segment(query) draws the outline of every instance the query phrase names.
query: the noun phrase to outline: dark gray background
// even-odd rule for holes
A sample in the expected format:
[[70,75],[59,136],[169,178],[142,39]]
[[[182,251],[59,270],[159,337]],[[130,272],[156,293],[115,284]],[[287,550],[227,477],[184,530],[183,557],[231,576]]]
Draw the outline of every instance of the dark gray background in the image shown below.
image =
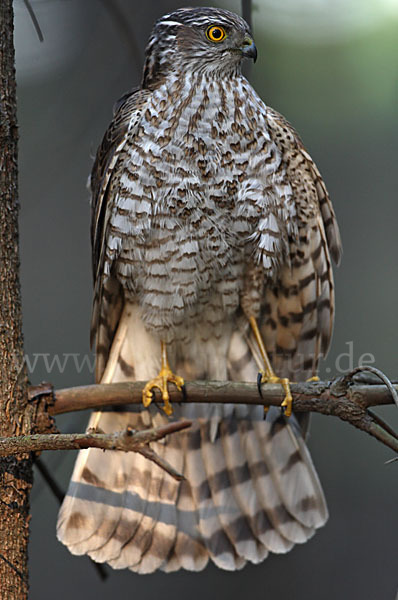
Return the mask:
[[[283,113],[297,128],[327,182],[340,223],[344,245],[343,264],[336,273],[337,313],[333,346],[323,372],[326,377],[365,359],[397,378],[396,342],[397,322],[397,202],[396,198],[397,128],[397,7],[395,1],[348,0],[331,3],[300,0],[258,0],[252,19],[260,58],[252,71],[252,82],[265,101]],[[48,379],[60,388],[92,382],[91,369],[73,366],[89,352],[88,337],[91,303],[91,287],[88,197],[85,186],[95,150],[111,116],[112,105],[119,96],[140,81],[137,63],[142,63],[143,50],[153,19],[185,2],[119,0],[116,5],[125,12],[124,22],[132,31],[141,54],[138,58],[101,0],[32,0],[46,40],[40,45],[22,1],[15,2],[20,139],[21,252],[25,342],[32,384]],[[369,437],[332,418],[314,416],[309,444],[328,499],[331,516],[329,522],[307,545],[295,547],[289,555],[269,557],[263,564],[233,574],[210,567],[200,574],[181,573],[138,576],[127,571],[110,573],[110,578],[102,584],[87,558],[72,557],[55,539],[57,503],[37,473],[33,494],[30,555],[32,600],[109,597],[151,599],[165,597],[213,600],[238,599],[245,595],[275,599],[394,599],[397,581],[397,464],[383,465],[393,454]],[[73,462],[73,452],[44,457],[61,484],[66,487]],[[59,418],[57,422],[63,431],[83,430],[88,415]],[[397,424],[393,407],[378,411]],[[223,3],[224,7],[239,11],[239,1]],[[50,364],[58,356],[61,367]]]

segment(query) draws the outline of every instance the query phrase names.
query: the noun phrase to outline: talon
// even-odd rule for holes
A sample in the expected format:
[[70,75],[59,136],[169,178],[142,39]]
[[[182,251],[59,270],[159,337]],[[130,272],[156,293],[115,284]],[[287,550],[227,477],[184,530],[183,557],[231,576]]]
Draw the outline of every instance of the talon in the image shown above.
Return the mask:
[[164,406],[162,407],[164,412],[169,416],[173,413],[173,409],[169,401],[169,399],[164,399]]
[[[251,326],[258,346],[259,351],[264,363],[265,368],[264,371],[260,372],[257,377],[257,385],[260,396],[262,397],[261,386],[262,383],[274,383],[281,384],[285,393],[285,397],[281,405],[282,410],[286,417],[290,417],[292,413],[292,402],[293,400],[290,389],[290,384],[289,379],[277,377],[272,368],[271,363],[267,354],[264,343],[255,318],[250,316],[249,321]],[[265,414],[269,409],[269,407],[264,407]]]
[[317,375],[313,376],[306,380],[306,382],[319,382],[320,380],[320,379]]
[[285,392],[285,397],[281,405],[282,410],[283,410],[286,417],[290,417],[292,413],[292,405],[293,399],[291,394],[289,380],[286,378],[281,378],[280,382]]
[[163,411],[169,416],[173,413],[173,409],[169,400],[168,383],[174,383],[178,390],[182,392],[185,399],[186,394],[183,377],[176,375],[172,372],[168,363],[166,351],[166,344],[162,341],[162,366],[158,376],[148,382],[145,386],[142,393],[142,401],[145,408],[149,407],[154,397],[153,390],[157,388],[160,390],[164,404]]
[[[265,372],[260,371],[258,374],[257,379],[257,386],[260,397],[263,398],[262,389],[262,383],[265,383],[269,381],[269,379]],[[269,406],[264,406],[264,413],[265,417],[269,410]]]
[[257,386],[260,397],[263,398],[262,393],[262,391],[261,386],[264,373],[263,372],[259,372],[257,376]]
[[[290,382],[288,378],[281,378],[277,376],[273,373],[269,375],[265,374],[262,379],[262,383],[280,384],[285,392],[285,398],[281,404],[281,408],[283,413],[286,417],[290,417],[292,413],[292,405],[293,399],[291,393],[290,386]],[[270,407],[264,407],[268,410]]]
[[146,384],[142,393],[142,401],[145,408],[149,407],[154,397],[152,390],[154,388],[159,386],[155,386],[155,380],[152,380]]

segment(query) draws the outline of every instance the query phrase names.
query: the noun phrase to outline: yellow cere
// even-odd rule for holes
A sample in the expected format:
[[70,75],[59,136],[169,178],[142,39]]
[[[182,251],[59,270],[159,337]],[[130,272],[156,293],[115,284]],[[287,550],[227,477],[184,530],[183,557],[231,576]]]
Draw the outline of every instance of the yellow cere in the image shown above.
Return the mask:
[[211,26],[206,30],[206,35],[209,40],[213,42],[220,42],[224,40],[226,36],[226,32],[223,27],[219,26]]

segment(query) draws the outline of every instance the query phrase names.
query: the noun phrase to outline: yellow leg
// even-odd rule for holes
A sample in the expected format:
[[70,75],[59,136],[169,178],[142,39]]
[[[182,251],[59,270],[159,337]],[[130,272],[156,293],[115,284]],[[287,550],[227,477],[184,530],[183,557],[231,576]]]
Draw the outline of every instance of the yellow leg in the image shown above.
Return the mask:
[[142,400],[145,407],[148,407],[151,403],[153,399],[153,393],[152,391],[155,387],[161,391],[164,404],[163,410],[167,415],[171,415],[173,411],[169,399],[169,394],[167,386],[168,382],[175,384],[178,390],[183,391],[184,382],[183,378],[176,375],[172,372],[168,362],[166,343],[162,341],[161,344],[161,369],[158,376],[148,382],[145,386],[142,395]]
[[[289,380],[286,378],[280,378],[274,372],[265,348],[264,343],[255,318],[250,316],[249,321],[251,326],[260,352],[261,357],[264,363],[264,371],[262,371],[261,383],[280,383],[285,393],[285,397],[281,405],[285,410],[285,416],[290,417],[292,413],[292,401],[293,401],[290,389]],[[266,406],[265,411],[268,410]]]

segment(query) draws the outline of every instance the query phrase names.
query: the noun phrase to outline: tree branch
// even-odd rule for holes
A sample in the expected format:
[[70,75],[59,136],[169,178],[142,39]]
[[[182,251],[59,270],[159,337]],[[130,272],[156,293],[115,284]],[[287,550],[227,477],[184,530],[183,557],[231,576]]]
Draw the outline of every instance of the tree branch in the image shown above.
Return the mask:
[[[0,438],[0,457],[23,453],[50,450],[84,449],[92,447],[107,450],[132,451],[138,452],[155,463],[178,481],[184,477],[149,447],[149,443],[191,426],[191,421],[173,421],[162,427],[138,431],[128,428],[124,431],[106,434],[98,431],[90,431],[84,434],[56,434],[52,416],[78,410],[93,409],[105,409],[125,405],[127,412],[131,404],[141,404],[144,382],[125,382],[120,383],[92,385],[59,390],[54,393],[51,385],[45,383],[29,388],[30,411],[34,408],[40,434]],[[310,382],[291,384],[294,412],[316,412],[337,417],[366,432],[391,449],[398,453],[398,435],[381,418],[369,411],[369,407],[392,404],[396,401],[398,386],[391,383],[385,375],[374,368],[372,372],[384,381],[385,385],[354,383],[352,378],[364,368],[356,368],[350,373],[329,382]],[[169,389],[171,402],[249,404],[279,407],[285,395],[280,385],[263,385],[260,397],[257,384],[249,383],[199,381],[186,383],[185,400],[177,389]]]
[[[0,5],[0,435],[5,437],[32,433],[32,411],[27,399],[27,372],[23,357],[22,313],[19,272],[18,218],[18,153],[17,148],[18,134],[16,108],[16,95],[13,10],[13,0],[1,0]],[[28,598],[28,575],[29,499],[33,476],[32,457],[28,455],[20,455],[0,459],[0,598]]]
[[29,452],[34,452],[46,450],[61,450],[95,448],[107,450],[136,451],[157,464],[177,480],[185,479],[171,465],[159,457],[148,445],[151,442],[161,439],[167,435],[181,430],[190,427],[192,421],[184,420],[170,423],[161,427],[138,431],[128,428],[123,431],[108,434],[89,431],[84,434],[41,434],[13,437],[0,438],[0,456],[5,456]]
[[[293,400],[293,409],[296,413],[305,412],[315,412],[326,415],[335,416],[368,433],[393,450],[398,453],[398,435],[376,415],[367,410],[372,406],[388,405],[395,403],[390,391],[398,391],[398,385],[392,385],[386,378],[386,385],[354,383],[351,378],[359,371],[357,370],[329,382],[311,382],[291,384]],[[45,410],[49,416],[80,410],[93,409],[104,409],[123,405],[140,404],[142,400],[142,392],[145,382],[126,382],[120,383],[92,385],[58,390],[53,394],[47,383],[30,389],[30,401],[41,398],[50,402]],[[183,400],[181,393],[170,385],[170,401],[177,404],[182,402],[199,403],[259,404],[266,406],[280,406],[284,396],[283,388],[277,384],[267,384],[262,387],[262,396],[260,398],[256,383],[247,383],[205,381],[186,382],[186,400]]]
[[[336,399],[340,403],[345,400],[354,402],[363,409],[374,406],[393,404],[393,400],[386,385],[358,384],[351,384],[342,378],[327,382],[313,382],[290,384],[294,402],[293,407],[295,412],[316,412],[336,416],[341,408],[335,406]],[[48,413],[53,416],[70,412],[91,409],[102,409],[106,407],[131,404],[140,404],[142,400],[142,391],[146,382],[124,382],[122,383],[100,384],[56,390],[54,394],[54,404],[48,408]],[[285,394],[280,384],[268,384],[262,387],[262,397],[260,397],[255,383],[240,383],[228,381],[198,381],[185,383],[187,402],[194,403],[208,403],[255,404],[267,406],[280,406]],[[170,400],[175,403],[183,402],[181,394],[175,387],[169,386]],[[45,394],[49,392],[48,387],[30,387],[30,396],[33,400],[36,394]],[[393,386],[398,392],[398,385]]]

